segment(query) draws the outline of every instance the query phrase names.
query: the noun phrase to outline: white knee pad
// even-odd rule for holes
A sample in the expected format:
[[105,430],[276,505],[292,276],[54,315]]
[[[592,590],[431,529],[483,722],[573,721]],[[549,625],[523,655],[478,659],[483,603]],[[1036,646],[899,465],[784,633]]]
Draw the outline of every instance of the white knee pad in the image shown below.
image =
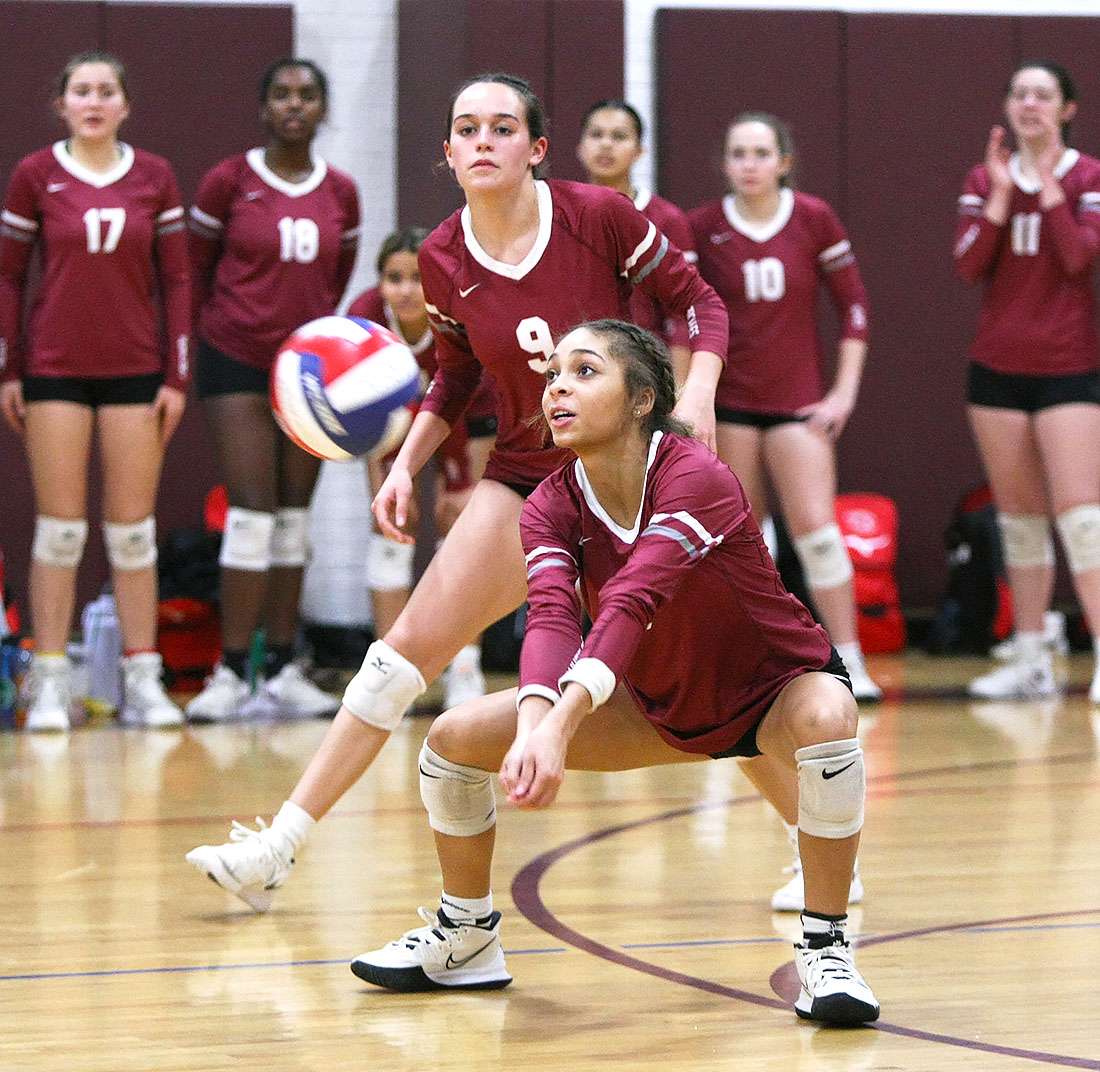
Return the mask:
[[309,510],[304,508],[281,508],[276,512],[271,540],[271,551],[270,564],[274,567],[302,567],[307,563],[308,554]]
[[812,589],[837,587],[850,581],[853,576],[852,563],[838,525],[830,523],[792,541],[801,564],[807,585]]
[[862,749],[857,737],[804,747],[795,752],[798,769],[799,795],[799,829],[813,836],[831,839],[842,839],[854,835],[862,828],[864,819],[865,769]]
[[108,560],[112,568],[119,570],[136,570],[153,566],[157,560],[156,525],[153,515],[131,524],[104,522],[103,531]]
[[383,641],[375,641],[368,649],[361,669],[349,683],[343,697],[343,705],[356,717],[365,723],[387,731],[395,729],[409,706],[426,688],[426,683],[418,668]]
[[368,551],[367,574],[368,588],[377,591],[392,591],[411,587],[415,549],[415,545],[398,543],[378,533],[373,533]]
[[272,540],[276,518],[272,513],[231,506],[227,512],[219,560],[220,566],[250,571],[266,571],[271,564]]
[[476,768],[454,764],[435,753],[425,740],[419,756],[420,786],[422,800],[428,812],[430,827],[443,834],[460,837],[472,837],[489,830],[496,822],[495,799],[490,772]]
[[1006,566],[1020,568],[1047,567],[1053,565],[1055,560],[1049,520],[1045,515],[1017,515],[1001,513],[998,517]]
[[35,560],[53,566],[73,568],[78,565],[81,559],[87,536],[88,524],[84,519],[69,520],[37,515],[31,555]]
[[1091,503],[1077,506],[1065,511],[1056,518],[1056,522],[1069,567],[1074,574],[1086,572],[1100,567],[1100,504]]

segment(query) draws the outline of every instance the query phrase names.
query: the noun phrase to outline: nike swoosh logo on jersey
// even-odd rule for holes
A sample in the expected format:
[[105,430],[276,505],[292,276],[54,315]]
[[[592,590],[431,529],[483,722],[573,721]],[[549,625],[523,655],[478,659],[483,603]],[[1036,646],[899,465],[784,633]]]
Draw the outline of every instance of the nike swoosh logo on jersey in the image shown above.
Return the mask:
[[264,191],[258,190],[250,191],[245,193],[245,200],[249,201],[254,200],[262,196],[263,192]]
[[464,290],[460,288],[458,292],[460,297],[464,298],[470,294],[473,290],[480,286],[480,283],[476,283]]
[[67,182],[55,182],[53,183],[49,183],[46,188],[48,193],[55,193],[67,188]]
[[464,966],[491,946],[495,938],[492,938],[476,951],[468,956],[455,960],[453,953],[449,954],[445,966],[449,969],[457,969]]
[[730,240],[734,237],[733,234],[729,232],[713,234],[709,237],[712,244],[721,244]]
[[823,779],[828,780],[837,776],[854,766],[855,760],[844,767],[831,771],[823,769],[822,774]]

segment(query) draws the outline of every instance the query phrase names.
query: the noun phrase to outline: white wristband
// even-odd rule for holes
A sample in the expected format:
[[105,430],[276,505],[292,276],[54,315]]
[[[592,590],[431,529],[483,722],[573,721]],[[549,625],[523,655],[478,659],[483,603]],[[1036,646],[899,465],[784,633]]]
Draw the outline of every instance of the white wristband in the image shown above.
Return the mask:
[[553,689],[547,686],[538,684],[530,684],[520,689],[517,694],[516,701],[516,708],[518,713],[521,702],[526,698],[530,696],[538,696],[549,700],[552,704],[556,704],[560,698],[560,693]]
[[603,705],[610,697],[616,685],[616,679],[612,670],[599,659],[588,657],[576,661],[559,680],[559,688],[563,689],[568,682],[578,683],[588,691],[592,699],[590,712]]

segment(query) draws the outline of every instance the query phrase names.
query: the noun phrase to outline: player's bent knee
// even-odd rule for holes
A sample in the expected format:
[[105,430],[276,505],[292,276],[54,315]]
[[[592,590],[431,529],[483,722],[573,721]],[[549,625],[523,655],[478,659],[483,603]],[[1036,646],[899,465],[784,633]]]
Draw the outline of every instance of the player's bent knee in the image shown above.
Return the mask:
[[373,533],[368,551],[367,578],[368,587],[375,591],[395,591],[412,587],[415,544],[401,544],[378,533]]
[[842,839],[854,835],[862,828],[864,819],[865,773],[863,751],[857,738],[847,738],[804,747],[795,752],[798,769],[799,795],[799,829],[813,836],[830,839]]
[[270,563],[272,567],[294,568],[305,566],[308,557],[309,509],[288,507],[279,509],[274,516],[274,523],[270,546],[271,550]]
[[157,562],[156,524],[153,515],[132,524],[104,522],[103,531],[108,560],[113,569],[127,571],[142,569],[153,566]]
[[795,539],[793,543],[802,568],[807,585],[812,589],[820,589],[836,587],[849,582],[853,576],[853,567],[839,527],[836,523],[829,523],[809,533]]
[[271,566],[272,538],[276,519],[273,513],[232,506],[227,512],[219,562],[222,567],[258,572],[267,571]]
[[62,519],[37,515],[32,547],[32,557],[37,561],[48,565],[66,568],[75,568],[81,560],[88,532],[88,522],[83,519]]
[[1018,515],[1002,513],[997,516],[1001,532],[1006,566],[1021,569],[1053,566],[1055,560],[1049,520],[1044,514]]
[[424,678],[416,666],[385,642],[380,640],[371,644],[367,651],[361,668],[348,685],[343,696],[343,705],[352,714],[366,724],[391,732],[400,722],[406,710],[426,688]]
[[1100,504],[1090,503],[1071,508],[1058,515],[1056,522],[1070,570],[1075,574],[1083,573],[1100,567]]
[[428,812],[430,825],[437,832],[456,837],[472,837],[487,831],[496,824],[495,799],[490,772],[476,768],[453,763],[439,755],[425,741],[419,756],[420,787],[422,800]]

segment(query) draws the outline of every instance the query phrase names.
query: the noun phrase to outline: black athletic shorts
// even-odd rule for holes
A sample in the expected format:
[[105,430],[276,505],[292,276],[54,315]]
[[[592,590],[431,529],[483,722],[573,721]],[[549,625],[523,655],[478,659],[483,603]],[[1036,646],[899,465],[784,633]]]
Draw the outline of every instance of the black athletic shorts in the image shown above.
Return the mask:
[[[758,727],[767,713],[751,728],[729,749],[716,753],[711,754],[711,758],[718,759],[733,757],[751,758],[761,754],[756,740]],[[852,692],[852,687],[848,672],[838,652],[833,648],[831,652],[830,660],[819,672],[829,673],[835,677]]]
[[195,382],[197,395],[200,399],[215,396],[240,393],[268,394],[270,378],[269,372],[244,363],[214,348],[206,340],[199,338],[195,363]]
[[80,377],[24,376],[22,381],[24,402],[60,401],[71,402],[91,408],[114,405],[151,404],[164,382],[163,374],[155,373],[117,377]]
[[804,422],[807,418],[789,414],[770,413],[740,410],[723,407],[716,407],[716,418],[719,423],[746,426],[765,431],[784,424]]
[[1100,404],[1100,372],[1096,371],[1063,375],[1034,375],[1001,373],[976,363],[971,363],[968,370],[967,400],[971,405],[1014,410],[1031,413],[1055,406],[1074,403]]
[[469,438],[490,438],[496,436],[498,428],[498,418],[494,415],[466,418],[466,430]]

